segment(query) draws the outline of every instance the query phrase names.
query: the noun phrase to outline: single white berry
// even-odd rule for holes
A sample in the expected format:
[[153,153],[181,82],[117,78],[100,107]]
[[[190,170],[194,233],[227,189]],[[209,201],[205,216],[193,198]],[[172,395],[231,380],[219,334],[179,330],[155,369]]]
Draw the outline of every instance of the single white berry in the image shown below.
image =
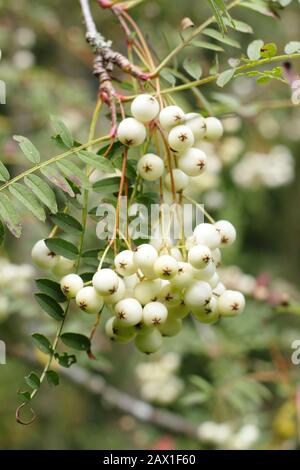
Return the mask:
[[170,131],[170,132],[168,136],[168,141],[170,146],[172,150],[179,152],[183,152],[189,148],[193,146],[194,142],[195,141],[194,136],[191,130],[188,126],[184,125],[180,125],[175,127]]
[[212,254],[210,248],[208,248],[208,246],[199,244],[191,248],[188,252],[188,261],[192,266],[193,268],[198,269],[202,269],[206,267],[212,259]]
[[58,256],[49,249],[46,244],[44,240],[39,240],[33,247],[31,253],[32,259],[35,264],[40,268],[45,269],[50,269],[54,267],[58,259]]
[[150,302],[154,302],[158,297],[159,293],[161,289],[161,280],[159,279],[156,279],[152,280],[144,280],[137,284],[134,290],[134,297],[143,305],[144,305]]
[[241,292],[237,291],[230,290],[226,290],[218,299],[218,308],[221,315],[226,317],[235,316],[242,312],[245,307],[245,300],[244,296]]
[[163,128],[167,130],[169,130],[173,127],[178,125],[182,123],[184,120],[185,115],[183,111],[180,107],[171,105],[173,106],[168,106],[164,108],[160,111],[159,118],[160,123]]
[[76,303],[84,312],[93,314],[97,313],[102,309],[103,305],[103,299],[92,286],[86,286],[79,290],[76,296]]
[[129,276],[137,272],[137,267],[134,260],[134,253],[130,250],[124,250],[116,255],[114,262],[116,270],[119,274],[125,277],[125,276]]
[[113,294],[117,292],[119,282],[119,278],[115,272],[111,269],[105,268],[96,272],[93,277],[92,280],[93,287],[96,289],[99,294],[104,296]]
[[184,294],[184,301],[188,306],[193,307],[200,307],[204,306],[208,304],[212,296],[212,290],[210,286],[207,282],[201,281],[194,281],[186,290]]
[[141,145],[144,141],[146,137],[146,130],[143,124],[134,118],[126,118],[118,125],[117,136],[118,138],[124,145],[134,147]]
[[[189,178],[182,170],[178,169],[173,169],[172,172],[173,177],[174,189],[177,193],[183,190],[188,186],[189,182]],[[173,190],[171,174],[169,173],[168,173],[165,178],[165,183],[166,187],[169,191]]]
[[198,140],[203,138],[206,132],[206,128],[205,119],[200,114],[194,113],[186,113],[185,116],[184,124],[190,128],[192,130],[195,140]]
[[236,238],[236,230],[235,228],[229,221],[225,220],[221,220],[215,223],[215,228],[219,231],[221,239],[221,246],[224,247],[233,244]]
[[142,319],[142,312],[143,310],[141,305],[136,299],[132,298],[127,298],[118,302],[115,306],[115,314],[119,324],[125,326],[132,326],[138,324]]
[[190,311],[190,307],[186,305],[184,301],[182,299],[180,303],[181,304],[174,306],[168,306],[168,318],[181,319],[182,319],[188,315]]
[[178,289],[182,289],[185,288],[189,286],[193,280],[193,270],[190,264],[185,262],[178,262],[178,271],[176,275],[170,281],[172,285],[173,286]]
[[180,304],[181,302],[181,297],[180,293],[171,283],[167,282],[166,284],[161,290],[159,294],[159,301],[163,302],[169,309],[169,306],[175,306]]
[[215,288],[213,288],[213,295],[217,298],[219,298],[226,290],[226,288],[223,283],[219,282]]
[[68,299],[75,298],[79,290],[83,288],[84,283],[80,276],[76,274],[68,274],[61,279],[60,284],[61,289],[64,294]]
[[136,334],[135,329],[130,327],[122,328],[117,322],[117,321],[116,317],[112,317],[107,320],[107,321],[105,325],[105,332],[108,337],[113,341],[119,342],[122,343],[126,343],[130,341],[135,335]]
[[205,138],[210,141],[215,141],[221,138],[223,134],[223,126],[220,120],[214,117],[209,117],[205,119],[206,130],[205,137]]
[[209,281],[215,273],[216,272],[216,268],[213,262],[211,260],[206,267],[201,269],[193,269],[193,274],[194,278],[198,280]]
[[139,121],[145,123],[151,121],[157,117],[159,113],[160,107],[158,101],[152,96],[148,94],[143,94],[138,96],[132,101],[131,108],[131,112],[133,117]]
[[68,274],[73,272],[74,270],[75,262],[66,258],[62,256],[57,256],[57,260],[55,264],[52,269],[53,274],[60,277]]
[[180,319],[175,318],[171,318],[168,316],[167,320],[161,325],[159,326],[159,330],[164,337],[171,337],[175,336],[181,332],[182,328],[182,320]]
[[144,180],[149,181],[154,181],[158,179],[163,175],[164,169],[164,164],[162,159],[154,154],[146,154],[139,159],[137,166],[137,172]]
[[144,270],[149,270],[153,268],[154,263],[158,257],[158,255],[157,251],[152,245],[148,244],[143,244],[138,246],[136,251],[134,253],[134,260],[137,266],[144,272]]
[[175,276],[177,274],[178,270],[178,263],[174,257],[167,255],[163,255],[158,257],[154,264],[154,271],[159,278],[168,280]]
[[168,315],[168,311],[165,305],[160,302],[154,301],[156,302],[151,302],[145,305],[144,309],[143,310],[143,321],[145,325],[150,326],[158,326],[166,321]]
[[126,289],[124,281],[122,278],[119,278],[118,287],[116,292],[115,293],[104,297],[104,300],[105,304],[112,305],[116,304],[119,301],[124,298],[125,298],[126,294]]
[[139,278],[137,274],[132,274],[134,275],[124,277],[124,282],[126,289],[132,289],[132,291],[139,282]]
[[203,323],[209,324],[213,324],[217,322],[219,318],[218,304],[217,300],[213,297],[212,297],[207,305],[201,308],[192,308],[192,313],[197,320]]
[[217,230],[214,224],[205,223],[201,223],[195,227],[194,232],[195,239],[197,244],[205,245],[207,246],[212,250],[213,250],[219,247],[221,243],[221,239],[220,234]]
[[179,159],[178,164],[179,169],[180,169],[189,176],[198,176],[204,172],[206,167],[207,158],[205,153],[201,150],[193,147],[191,147],[182,154]]
[[148,332],[145,334],[137,334],[136,338],[135,339],[135,344],[138,350],[144,353],[149,354],[153,353],[157,351],[161,348],[162,344],[162,338],[161,334],[157,328],[152,328],[150,332]]

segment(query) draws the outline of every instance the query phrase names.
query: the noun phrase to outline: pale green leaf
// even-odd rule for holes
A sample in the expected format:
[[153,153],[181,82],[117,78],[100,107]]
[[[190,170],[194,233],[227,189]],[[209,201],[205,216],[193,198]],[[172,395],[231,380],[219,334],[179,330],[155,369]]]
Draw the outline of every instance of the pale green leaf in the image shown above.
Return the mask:
[[218,86],[222,88],[223,87],[232,79],[235,73],[235,69],[228,69],[221,73],[218,77],[217,82],[216,82]]
[[203,34],[219,41],[223,43],[236,48],[240,48],[241,47],[238,41],[235,40],[225,35],[224,37],[219,31],[218,31],[212,28],[207,28],[203,30],[202,34]]
[[88,177],[85,174],[77,165],[69,160],[64,160],[63,162],[59,161],[56,163],[60,171],[71,181],[77,186],[79,187],[88,188],[90,185]]
[[19,183],[15,183],[9,187],[9,190],[14,197],[30,211],[32,212],[35,217],[42,221],[45,221],[45,213],[43,208],[38,201],[34,195],[33,192],[23,185]]
[[10,179],[10,175],[7,169],[4,164],[0,161],[0,181],[8,181]]
[[284,50],[286,54],[291,54],[295,53],[300,52],[300,41],[291,41],[287,44],[286,45]]
[[77,154],[80,159],[85,163],[91,167],[99,169],[100,171],[107,172],[114,172],[115,170],[113,166],[109,160],[101,155],[99,155],[95,153],[88,151],[84,150],[82,151],[81,151]]
[[52,166],[48,166],[48,167],[43,168],[40,170],[43,175],[56,186],[60,188],[63,191],[67,193],[70,197],[74,197],[74,193],[73,190],[67,181],[61,174],[57,169]]
[[247,54],[250,60],[256,60],[260,59],[261,55],[261,50],[264,44],[264,43],[262,40],[258,39],[259,40],[255,40],[249,44],[247,50]]
[[0,196],[0,216],[4,223],[14,236],[18,238],[21,236],[22,228],[20,223],[20,219],[11,201],[5,194],[1,193]]
[[36,175],[29,175],[23,179],[25,183],[32,191],[35,195],[43,204],[49,208],[52,213],[56,213],[58,209],[57,210],[57,205],[55,195],[53,191],[49,186],[43,179]]
[[36,164],[40,162],[40,154],[38,150],[28,138],[18,135],[14,135],[13,138],[16,142],[18,142],[20,148],[24,154],[31,162]]
[[223,52],[224,50],[221,46],[211,43],[205,41],[195,40],[191,42],[190,45],[197,47],[211,50],[219,52]]
[[51,116],[51,119],[53,127],[57,135],[59,135],[63,143],[68,147],[72,147],[74,143],[74,141],[71,133],[65,124],[59,118],[55,116]]

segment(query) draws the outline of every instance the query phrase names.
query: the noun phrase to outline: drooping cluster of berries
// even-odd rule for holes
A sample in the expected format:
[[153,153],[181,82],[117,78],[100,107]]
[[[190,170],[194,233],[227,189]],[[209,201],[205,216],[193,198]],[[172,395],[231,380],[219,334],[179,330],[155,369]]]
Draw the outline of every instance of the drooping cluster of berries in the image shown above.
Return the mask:
[[[122,120],[118,128],[118,139],[125,145],[129,147],[136,147],[143,144],[147,134],[145,124],[150,123],[154,120],[163,133],[167,133],[167,142],[170,150],[178,160],[176,167],[172,169],[172,175],[168,172],[164,178],[165,187],[169,190],[182,191],[188,186],[190,177],[197,177],[205,171],[207,158],[205,153],[197,146],[205,139],[211,141],[219,140],[223,133],[223,127],[221,121],[214,117],[203,118],[199,113],[186,113],[178,106],[172,105],[161,109],[157,100],[152,95],[142,94],[135,98],[131,106],[132,117],[128,117]],[[164,176],[164,162],[161,157],[152,153],[146,153],[139,158],[137,165],[137,172],[144,180],[154,181]]]
[[[80,276],[73,273],[65,275],[60,282],[62,291],[69,300],[74,298],[79,308],[89,314],[98,314],[106,304],[112,313],[105,326],[105,332],[110,339],[123,343],[133,340],[140,351],[151,354],[161,348],[163,336],[176,336],[182,328],[182,320],[191,312],[194,318],[200,322],[213,324],[221,317],[235,316],[244,309],[245,301],[243,294],[237,291],[227,290],[219,279],[217,268],[221,260],[221,249],[233,243],[236,237],[236,231],[231,223],[222,219],[214,224],[204,223],[197,225],[189,242],[189,246],[185,259],[180,249],[173,249],[169,251],[165,248],[158,250],[151,244],[143,244],[138,246],[135,251],[125,250],[118,253],[114,259],[114,268],[99,269],[93,276],[91,285],[85,285]],[[38,241],[31,252],[34,262],[40,266],[52,268],[55,257],[43,241]]]

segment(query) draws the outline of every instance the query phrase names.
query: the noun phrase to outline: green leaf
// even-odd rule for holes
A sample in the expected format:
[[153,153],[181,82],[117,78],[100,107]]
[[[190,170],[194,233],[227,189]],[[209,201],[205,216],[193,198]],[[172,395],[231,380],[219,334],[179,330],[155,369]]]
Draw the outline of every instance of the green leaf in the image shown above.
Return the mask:
[[193,46],[206,49],[215,51],[220,52],[224,52],[224,50],[221,46],[211,43],[205,41],[195,40],[191,42],[190,45]]
[[5,234],[5,232],[4,227],[1,221],[0,222],[0,248],[3,243]]
[[120,179],[120,177],[108,177],[110,178],[105,178],[102,180],[96,182],[93,186],[93,190],[98,193],[103,194],[111,194],[119,191]]
[[64,333],[60,337],[63,343],[71,348],[83,351],[90,351],[91,346],[90,339],[87,337],[81,334],[75,333]]
[[59,376],[56,372],[52,370],[48,370],[46,373],[47,380],[50,385],[54,385],[55,386],[59,385]]
[[41,334],[37,333],[36,333],[32,335],[33,341],[36,347],[41,351],[46,354],[52,354],[52,347],[50,342],[48,339],[48,338]]
[[55,116],[51,116],[52,125],[57,135],[59,135],[63,143],[69,148],[73,146],[74,142],[73,138],[71,133],[65,124],[59,118]]
[[276,18],[276,16],[268,7],[263,4],[259,3],[255,3],[248,1],[243,1],[240,5],[240,6],[257,12],[266,16]]
[[13,205],[8,197],[4,194],[0,194],[0,216],[4,223],[14,236],[18,238],[20,237],[22,230],[19,217]]
[[73,190],[70,185],[67,181],[56,168],[52,166],[50,166],[40,169],[41,173],[55,185],[63,191],[67,193],[70,197],[74,197],[75,195]]
[[29,161],[36,164],[40,162],[40,154],[38,150],[28,138],[19,135],[15,135],[14,134],[13,139],[18,142],[20,148]]
[[35,281],[37,288],[43,293],[47,294],[58,302],[60,303],[66,301],[66,298],[62,292],[60,286],[60,284],[50,279],[45,278],[41,278],[36,280]]
[[76,246],[70,242],[60,238],[49,238],[44,241],[49,249],[56,254],[60,255],[72,260],[76,259],[78,255],[78,250]]
[[259,77],[256,81],[257,84],[264,84],[268,83],[271,79],[272,81],[272,77],[267,75],[266,75]]
[[61,212],[51,216],[53,223],[62,229],[67,232],[72,232],[81,233],[82,231],[82,225],[72,216],[66,213]]
[[45,221],[46,216],[43,208],[33,194],[28,188],[23,185],[19,183],[15,183],[9,187],[9,190],[14,197],[30,211],[31,211],[33,215],[42,221]]
[[261,49],[261,57],[266,58],[270,58],[275,56],[277,52],[277,47],[275,43],[267,43],[266,45],[265,43]]
[[62,308],[54,299],[47,295],[43,293],[37,293],[36,292],[35,297],[41,308],[49,315],[53,318],[58,321],[62,321],[64,317],[64,312]]
[[56,164],[61,172],[76,185],[79,187],[88,188],[90,187],[89,179],[88,178],[84,172],[74,163],[70,161],[66,160],[62,161],[58,161]]
[[188,57],[184,60],[183,65],[183,67],[188,74],[192,77],[197,80],[200,79],[200,78],[202,74],[202,68],[198,60],[193,59],[193,58]]
[[216,82],[218,86],[222,88],[223,87],[232,79],[235,73],[235,69],[229,69],[227,70],[226,70],[219,75],[217,80]]
[[291,41],[287,44],[286,45],[284,51],[287,54],[291,54],[295,53],[300,52],[300,41]]
[[26,375],[25,380],[27,384],[27,385],[34,389],[35,389],[39,388],[40,384],[40,380],[38,376],[33,372],[31,372],[27,377]]
[[26,402],[29,402],[31,400],[31,396],[30,392],[26,391],[18,391],[18,396],[23,400]]
[[101,155],[88,151],[81,151],[77,154],[80,159],[86,164],[101,171],[106,172],[114,172],[115,169],[109,160]]
[[236,48],[241,48],[239,42],[227,36],[223,36],[220,32],[212,28],[207,28],[203,30],[202,34],[203,34],[219,41],[220,42]]
[[55,353],[55,358],[59,363],[62,367],[68,368],[72,366],[73,364],[77,362],[76,357],[75,355],[70,355],[65,352],[62,354]]
[[7,169],[3,163],[4,162],[0,161],[0,181],[4,181],[4,182],[9,180],[10,179],[10,175]]
[[56,213],[58,209],[57,208],[56,198],[54,192],[49,186],[43,179],[36,175],[31,174],[24,178],[24,183],[32,190],[35,195],[43,204],[49,208],[52,213]]
[[250,60],[256,60],[260,59],[261,55],[261,50],[264,44],[264,43],[262,40],[258,39],[259,40],[255,40],[249,44],[247,50],[247,54]]
[[163,69],[162,71],[161,69],[160,75],[164,80],[172,86],[174,86],[176,83],[176,78],[169,70]]
[[223,35],[227,30],[226,29],[226,25],[224,22],[224,17],[227,17],[227,19],[231,20],[231,18],[227,9],[225,2],[222,0],[208,0],[208,4],[209,3],[219,27],[219,28]]
[[224,22],[226,25],[227,26],[232,28],[237,31],[244,33],[253,33],[253,31],[252,27],[248,24],[244,22],[232,18],[232,21],[230,21],[226,18],[224,18]]

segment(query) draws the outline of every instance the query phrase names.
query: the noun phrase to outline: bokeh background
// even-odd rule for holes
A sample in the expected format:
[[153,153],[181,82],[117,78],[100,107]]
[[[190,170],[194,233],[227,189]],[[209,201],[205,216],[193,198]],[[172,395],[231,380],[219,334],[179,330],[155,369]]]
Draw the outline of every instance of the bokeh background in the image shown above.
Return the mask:
[[[100,395],[89,391],[89,378],[62,377],[60,387],[43,386],[34,403],[38,419],[28,428],[16,424],[14,414],[18,403],[17,390],[23,387],[23,378],[31,368],[39,371],[45,358],[34,350],[30,335],[34,331],[53,333],[52,321],[45,318],[33,300],[35,270],[30,263],[30,250],[36,240],[45,236],[49,228],[24,214],[24,232],[20,243],[8,235],[0,252],[0,338],[6,341],[9,348],[7,365],[0,365],[0,449],[146,449],[232,448],[239,449],[299,448],[300,422],[300,365],[292,365],[292,342],[300,338],[299,273],[300,259],[299,170],[300,108],[289,105],[291,90],[284,84],[272,81],[264,85],[258,85],[255,78],[240,77],[222,90],[214,84],[201,88],[201,92],[212,108],[223,120],[226,132],[220,144],[206,148],[210,158],[210,168],[201,188],[197,188],[198,196],[216,218],[227,218],[235,224],[239,234],[237,243],[225,253],[222,272],[226,285],[242,290],[248,297],[247,309],[239,318],[213,326],[198,326],[187,320],[180,336],[166,341],[162,353],[148,358],[137,352],[131,346],[111,344],[99,333],[96,339],[97,363],[80,356],[79,365],[100,381]],[[8,0],[0,0],[0,46],[2,51],[0,77],[7,85],[7,104],[0,106],[0,139],[1,159],[15,175],[24,168],[24,160],[12,138],[14,134],[27,135],[36,145],[45,159],[58,152],[51,140],[49,115],[58,115],[65,121],[79,141],[85,141],[98,85],[91,72],[92,55],[84,40],[84,28],[78,3],[73,0]],[[188,16],[198,25],[211,14],[205,1],[147,0],[132,12],[159,60],[176,43],[181,19]],[[276,43],[280,52],[290,40],[299,40],[300,8],[296,0],[275,19],[239,8],[232,15],[252,25],[255,34],[230,33],[241,42],[244,53],[249,42],[257,38]],[[112,39],[116,48],[125,52],[124,35],[112,14],[93,5],[97,25],[104,35]],[[179,64],[187,54],[200,63],[205,77],[215,60],[213,51],[194,48],[178,56]],[[175,97],[181,105],[190,110],[202,110],[203,100],[187,92]],[[219,55],[221,70],[226,68],[227,59],[240,56],[240,50],[225,45],[225,53]],[[84,316],[74,313],[70,323],[79,331],[90,326]],[[110,125],[104,116],[99,125],[99,132],[105,132]],[[293,72],[300,71],[300,64],[295,62]],[[283,107],[269,104],[286,101]]]

